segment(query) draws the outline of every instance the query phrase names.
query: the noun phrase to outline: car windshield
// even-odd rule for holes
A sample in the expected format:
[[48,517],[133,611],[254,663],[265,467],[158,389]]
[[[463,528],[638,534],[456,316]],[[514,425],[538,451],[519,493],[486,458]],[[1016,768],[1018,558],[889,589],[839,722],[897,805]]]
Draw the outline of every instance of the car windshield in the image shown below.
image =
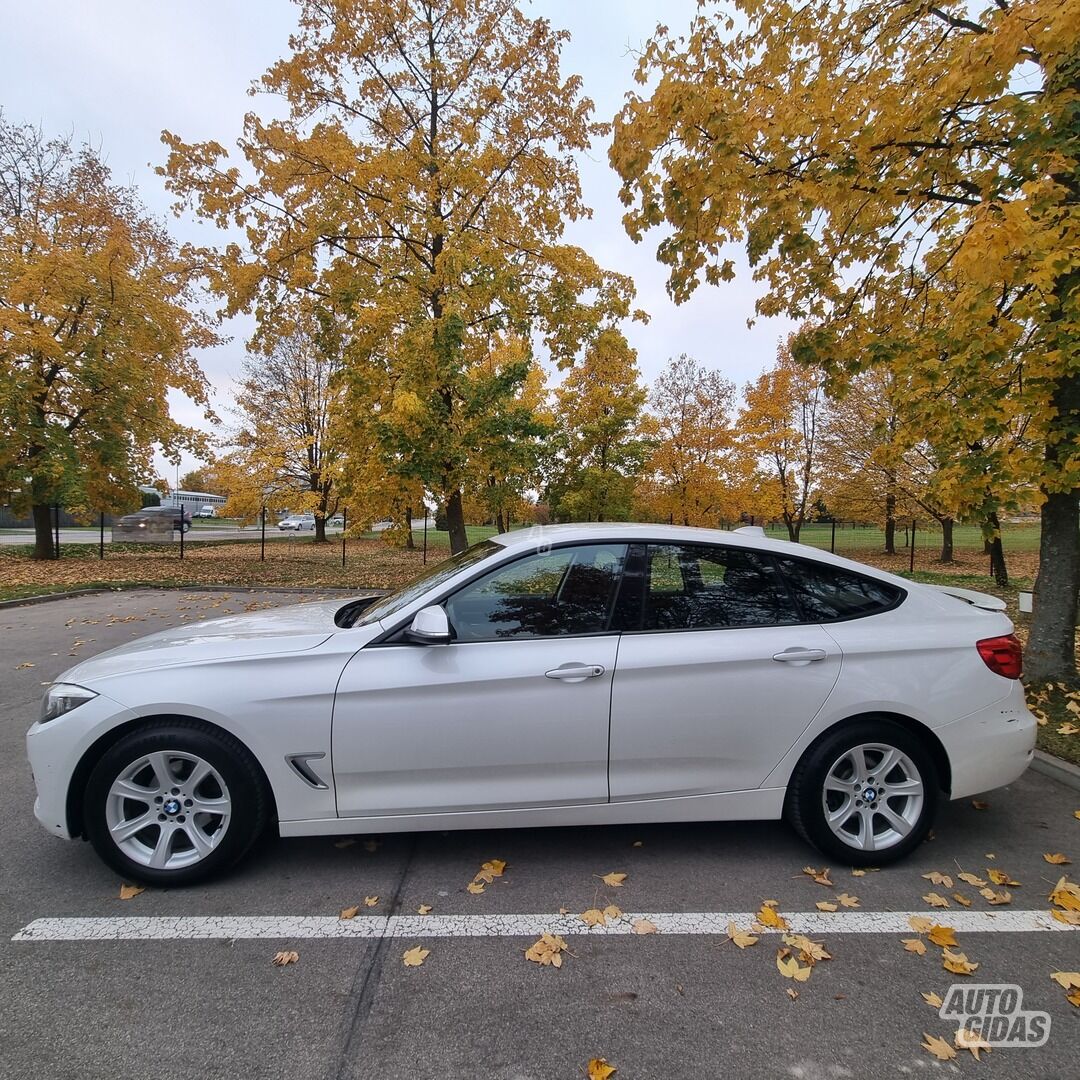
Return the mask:
[[407,606],[424,593],[435,588],[461,570],[482,561],[501,549],[501,545],[486,539],[432,567],[401,589],[383,598],[363,611],[353,625],[366,625],[391,616]]

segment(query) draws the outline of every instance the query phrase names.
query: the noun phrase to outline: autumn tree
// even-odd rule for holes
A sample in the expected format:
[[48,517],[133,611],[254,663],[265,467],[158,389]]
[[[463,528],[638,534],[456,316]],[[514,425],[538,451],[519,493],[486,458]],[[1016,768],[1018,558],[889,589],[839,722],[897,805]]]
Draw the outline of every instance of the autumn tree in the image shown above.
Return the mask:
[[[298,0],[301,24],[290,40],[291,53],[262,76],[255,88],[282,101],[285,117],[267,121],[249,112],[239,144],[245,166],[231,165],[217,143],[188,144],[168,132],[167,183],[181,201],[222,226],[243,225],[247,242],[205,254],[229,311],[274,309],[284,294],[305,291],[323,295],[355,315],[346,386],[368,383],[362,367],[385,364],[396,412],[386,414],[384,453],[445,501],[453,550],[466,546],[461,487],[484,466],[475,453],[476,408],[496,416],[520,389],[504,368],[486,378],[487,357],[504,332],[538,344],[557,365],[568,365],[601,330],[629,314],[633,288],[628,278],[602,270],[582,249],[562,242],[565,224],[585,215],[575,157],[606,129],[591,120],[592,103],[582,96],[579,76],[562,77],[558,59],[567,34],[523,14],[515,0]],[[363,393],[349,409],[366,407]]]
[[225,477],[229,487],[228,511],[243,518],[255,518],[266,505],[285,507],[295,512],[311,511],[315,519],[315,542],[326,542],[325,523],[338,509],[338,484],[343,455],[336,411],[340,408],[341,388],[338,380],[347,339],[341,319],[324,307],[302,303],[288,319],[275,322],[275,334],[255,339],[264,343],[263,351],[248,354],[236,393],[238,428],[231,440],[233,446],[224,459]]
[[0,485],[13,493],[15,506],[32,510],[35,532],[35,558],[51,558],[50,505],[61,502],[75,513],[124,510],[139,503],[137,484],[150,473],[156,446],[168,456],[204,446],[198,435],[170,419],[168,395],[172,389],[207,407],[206,385],[193,353],[217,340],[197,310],[192,271],[160,224],[150,218],[132,190],[112,184],[109,171],[91,147],[77,147],[68,139],[47,139],[38,128],[10,123],[0,115],[0,418],[5,436],[0,445]]
[[[757,311],[816,322],[802,356],[828,364],[834,381],[879,363],[893,368],[927,397],[929,420],[938,434],[967,449],[965,488],[984,480],[1016,490],[1030,483],[1041,488],[1042,540],[1027,669],[1036,680],[1072,674],[1080,562],[1080,272],[1075,254],[1080,246],[1080,21],[1075,0],[945,0],[935,5],[874,0],[795,7],[744,0],[740,29],[707,4],[681,40],[659,30],[642,55],[639,77],[654,87],[647,98],[631,97],[618,120],[611,160],[621,174],[631,236],[665,222],[671,230],[659,247],[674,297],[683,300],[701,279],[716,284],[734,276],[724,244],[743,244],[762,289]],[[1027,434],[1036,451],[998,458],[985,438],[1020,415],[1030,417]]]
[[775,365],[744,389],[744,405],[739,415],[738,424],[742,448],[758,459],[779,495],[780,513],[791,540],[797,542],[804,522],[813,512],[820,486],[822,429],[826,412],[826,399],[822,376],[812,367],[798,363],[791,357],[790,340],[779,343]]
[[590,521],[625,520],[630,519],[635,485],[648,452],[651,426],[643,411],[647,396],[636,362],[636,354],[618,329],[608,329],[600,334],[586,352],[582,362],[572,369],[555,391],[553,456],[546,497],[553,517],[563,521],[585,520]]
[[179,480],[179,486],[182,490],[220,495],[227,495],[223,479],[214,464],[210,463],[195,468],[182,475]]

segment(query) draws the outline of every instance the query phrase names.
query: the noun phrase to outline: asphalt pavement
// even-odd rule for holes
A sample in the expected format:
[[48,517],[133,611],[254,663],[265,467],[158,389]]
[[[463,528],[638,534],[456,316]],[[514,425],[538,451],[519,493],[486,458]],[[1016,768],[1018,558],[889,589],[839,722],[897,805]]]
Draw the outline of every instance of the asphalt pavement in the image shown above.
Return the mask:
[[[511,830],[281,840],[270,835],[226,878],[184,890],[149,890],[124,902],[118,880],[85,843],[52,839],[32,818],[32,784],[22,742],[44,684],[80,658],[158,628],[302,598],[240,591],[110,593],[0,611],[0,1078],[226,1078],[581,1080],[592,1058],[607,1058],[618,1080],[977,1076],[1064,1080],[1079,1077],[1080,1014],[1049,974],[1080,969],[1080,934],[1049,919],[1047,894],[1066,867],[1049,866],[1042,854],[1060,852],[1080,861],[1080,794],[1036,773],[984,796],[985,810],[966,800],[945,807],[930,841],[902,865],[855,877],[848,868],[832,867],[833,888],[816,884],[801,868],[823,864],[782,822]],[[900,943],[915,932],[855,930],[849,915],[921,912],[943,925],[979,911],[980,927],[1003,912],[1033,911],[1031,931],[957,932],[959,947],[979,967],[975,979],[1021,986],[1025,1008],[1049,1013],[1051,1034],[1042,1048],[1003,1048],[938,1064],[920,1045],[925,1033],[952,1038],[951,1029],[921,997],[961,980],[943,969],[939,947],[917,956]],[[831,953],[799,984],[778,971],[776,933],[740,951],[704,915],[756,911],[768,899],[793,921],[845,893],[859,908],[839,908],[837,928],[810,935]],[[539,966],[523,956],[536,937],[505,931],[510,915],[560,919],[611,904],[634,916],[692,914],[685,933],[566,933],[562,967]],[[353,905],[372,933],[339,937],[298,929],[292,937],[253,937],[261,916],[330,918]],[[233,918],[236,937],[131,937],[117,918]],[[119,928],[110,940],[11,939],[40,919],[106,919],[92,926]],[[1001,869],[1016,881],[1009,906],[994,908],[955,876]],[[387,916],[414,916],[427,905],[446,933],[391,930]],[[973,907],[933,911],[922,898],[930,892],[967,895]],[[505,860],[505,871],[476,895],[467,886],[487,860]],[[420,966],[406,967],[402,954],[418,945],[430,950]],[[298,962],[275,968],[271,959],[279,951],[296,951]],[[922,877],[935,871],[954,878],[951,889]],[[609,872],[628,875],[619,887],[602,881]]]

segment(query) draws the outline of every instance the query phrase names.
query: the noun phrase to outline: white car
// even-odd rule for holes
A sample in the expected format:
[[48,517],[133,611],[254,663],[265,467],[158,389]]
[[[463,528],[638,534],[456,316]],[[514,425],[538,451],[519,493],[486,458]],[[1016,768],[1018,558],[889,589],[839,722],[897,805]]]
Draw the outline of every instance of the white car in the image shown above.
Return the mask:
[[277,526],[279,530],[291,530],[298,531],[309,530],[313,531],[315,528],[315,520],[314,515],[292,515],[281,520]]
[[26,742],[38,792],[35,812],[48,831],[59,837],[86,837],[123,877],[162,884],[191,882],[235,863],[271,821],[283,836],[554,825],[785,818],[832,861],[879,865],[901,857],[925,839],[940,800],[963,798],[1014,781],[1032,760],[1036,726],[1019,683],[1022,651],[998,599],[977,592],[917,584],[851,561],[745,529],[728,532],[652,525],[565,525],[495,536],[429,569],[422,578],[378,602],[315,603],[232,617],[157,633],[79,663],[48,689]]

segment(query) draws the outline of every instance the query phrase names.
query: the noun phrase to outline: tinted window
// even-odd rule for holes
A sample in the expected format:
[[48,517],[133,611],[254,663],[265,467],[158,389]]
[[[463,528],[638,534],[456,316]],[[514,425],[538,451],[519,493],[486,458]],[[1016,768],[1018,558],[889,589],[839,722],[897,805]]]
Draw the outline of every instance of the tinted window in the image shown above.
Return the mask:
[[620,544],[597,544],[560,548],[532,554],[500,568],[461,589],[446,601],[446,610],[457,641],[468,642],[543,637],[604,632],[609,626],[611,611],[627,548]]
[[902,590],[895,586],[835,567],[807,561],[779,558],[778,562],[807,620],[822,621],[846,619],[869,615],[892,608],[902,596]]
[[649,545],[643,630],[674,630],[793,624],[801,621],[786,588],[771,559],[743,549],[690,545]]

